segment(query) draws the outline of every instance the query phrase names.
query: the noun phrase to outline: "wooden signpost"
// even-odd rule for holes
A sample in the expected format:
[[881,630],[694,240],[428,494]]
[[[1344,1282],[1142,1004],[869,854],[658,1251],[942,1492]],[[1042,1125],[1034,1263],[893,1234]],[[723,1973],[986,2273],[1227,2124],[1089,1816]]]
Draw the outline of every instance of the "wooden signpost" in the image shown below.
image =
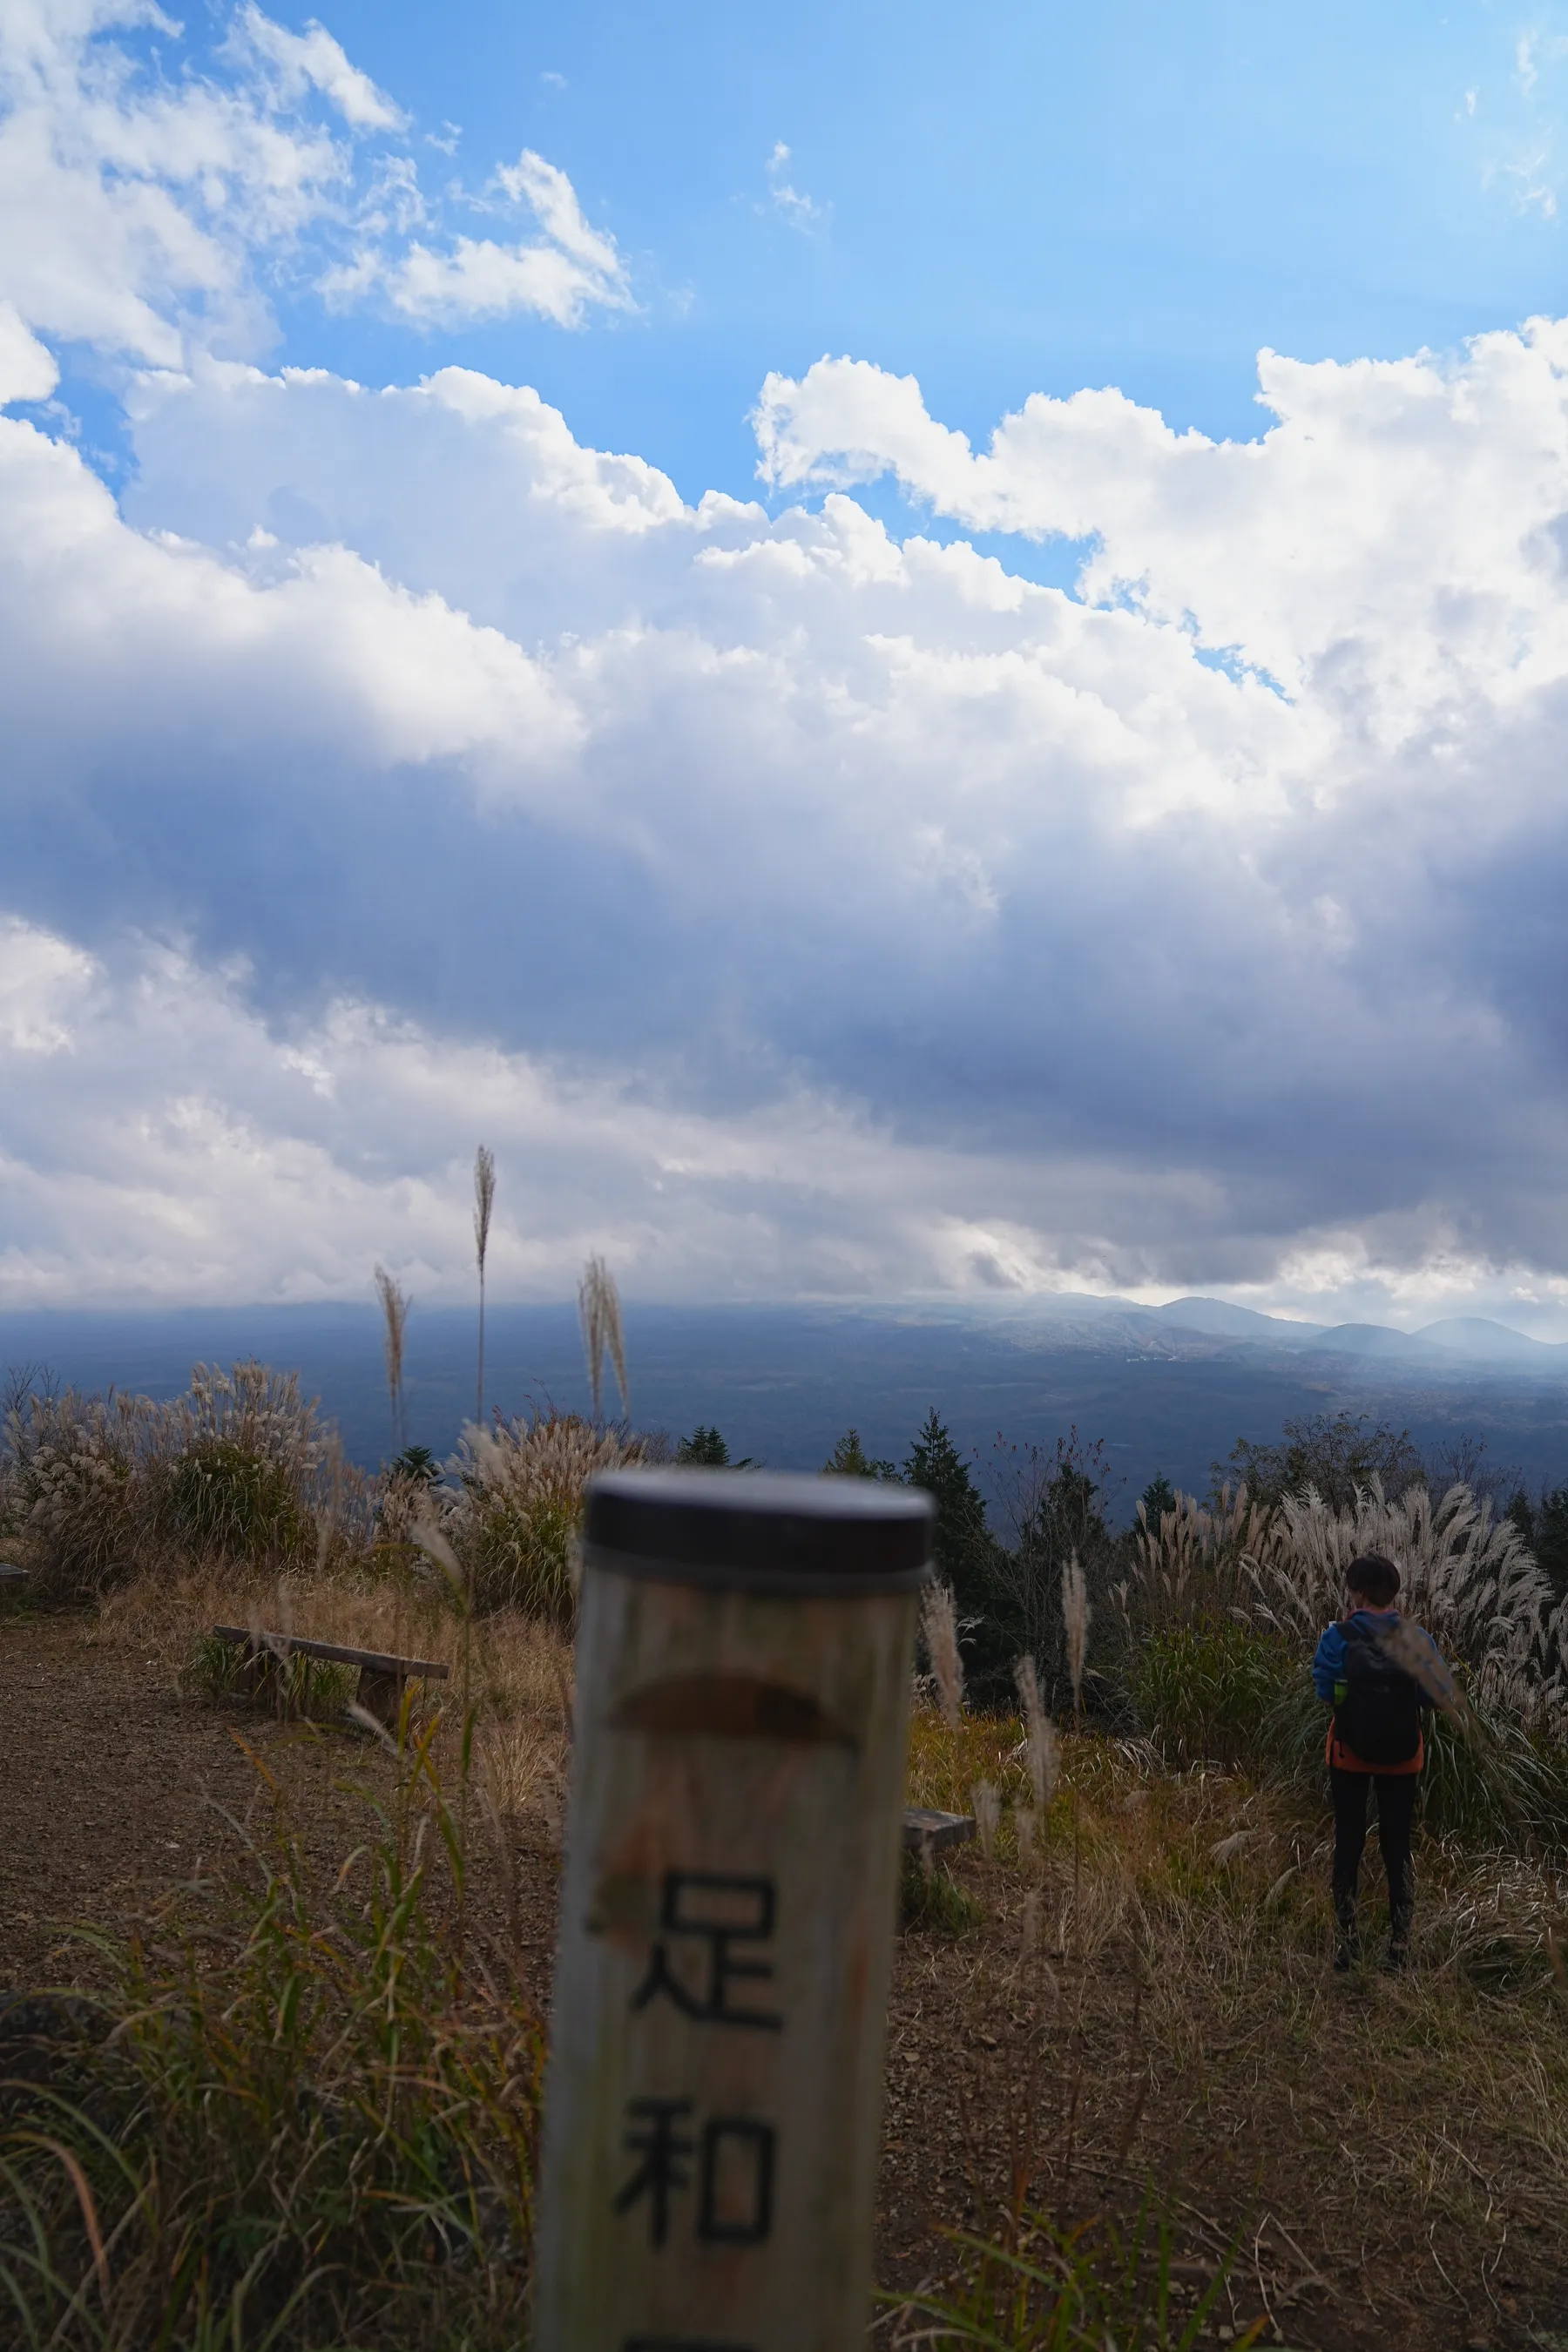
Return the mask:
[[603,1475],[589,1490],[577,1657],[576,1737],[547,2095],[533,2340],[537,2352],[857,2352],[867,2326],[886,2009],[901,1837],[907,1721],[918,1589],[929,1572],[931,1504],[920,1491],[842,1478],[642,1468]]

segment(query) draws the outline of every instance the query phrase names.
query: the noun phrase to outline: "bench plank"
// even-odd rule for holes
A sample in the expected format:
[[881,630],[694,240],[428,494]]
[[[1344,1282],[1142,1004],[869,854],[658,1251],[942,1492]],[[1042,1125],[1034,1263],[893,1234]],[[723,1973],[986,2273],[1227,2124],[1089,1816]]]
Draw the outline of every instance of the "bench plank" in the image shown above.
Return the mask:
[[213,1628],[216,1638],[231,1642],[243,1642],[275,1654],[299,1654],[357,1666],[373,1675],[401,1680],[437,1680],[448,1678],[451,1669],[448,1664],[343,1646],[310,1638],[264,1631],[255,1634],[249,1628],[221,1625]]
[[905,1809],[903,1816],[903,1843],[906,1849],[917,1851],[924,1846],[933,1849],[971,1840],[976,1835],[975,1817],[910,1806]]

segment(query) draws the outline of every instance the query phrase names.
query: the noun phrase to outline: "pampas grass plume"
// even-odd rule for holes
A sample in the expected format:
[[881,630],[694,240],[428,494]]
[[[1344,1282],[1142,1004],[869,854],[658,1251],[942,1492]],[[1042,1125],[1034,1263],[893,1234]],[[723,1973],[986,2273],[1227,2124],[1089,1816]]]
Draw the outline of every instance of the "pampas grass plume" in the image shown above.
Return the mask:
[[978,1840],[983,1856],[988,1861],[993,1858],[1000,1822],[1001,1802],[999,1791],[994,1783],[983,1780],[975,1783],[972,1790],[972,1803],[975,1818]]
[[958,1640],[954,1599],[951,1589],[938,1582],[927,1586],[921,1606],[921,1632],[942,1715],[952,1731],[960,1729],[963,1702],[963,1675]]
[[473,1222],[479,1284],[479,1326],[476,1422],[483,1423],[486,1257],[495,1194],[496,1171],[494,1154],[482,1143],[477,1150],[474,1170],[474,1204]]
[[1037,1810],[1043,1814],[1048,1811],[1056,1789],[1058,1769],[1058,1750],[1055,1729],[1042,1702],[1033,1656],[1026,1655],[1017,1661],[1014,1672],[1025,1721],[1026,1767]]
[[395,1449],[400,1435],[405,1435],[403,1418],[403,1362],[406,1323],[410,1302],[395,1281],[379,1263],[374,1269],[374,1283],[384,1318],[384,1349],[391,1407]]
[[578,1294],[579,1311],[591,1387],[595,1422],[602,1418],[603,1359],[607,1351],[615,1370],[624,1418],[630,1411],[620,1304],[616,1282],[604,1259],[595,1253],[587,1261]]

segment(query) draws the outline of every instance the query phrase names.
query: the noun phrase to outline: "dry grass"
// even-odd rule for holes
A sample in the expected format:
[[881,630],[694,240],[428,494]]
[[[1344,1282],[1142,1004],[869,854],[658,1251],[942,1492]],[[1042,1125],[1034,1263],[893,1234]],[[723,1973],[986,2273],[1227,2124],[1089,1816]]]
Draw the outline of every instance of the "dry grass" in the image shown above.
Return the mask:
[[388,1387],[394,1451],[405,1442],[404,1406],[404,1360],[407,1318],[411,1303],[396,1281],[378,1264],[374,1269],[374,1284],[384,1317],[384,1354]]
[[949,1728],[957,1729],[963,1715],[964,1681],[953,1592],[940,1581],[927,1585],[921,1600],[920,1629],[932,1687]]
[[[1401,1978],[1332,1975],[1327,1808],[1226,1770],[1163,1771],[1141,1746],[1082,1735],[1061,1741],[1061,1780],[1037,1840],[1019,1836],[1036,1813],[1023,1722],[965,1718],[955,1733],[927,1706],[911,1727],[911,1799],[944,1806],[984,1780],[1007,1802],[989,1860],[972,1847],[956,1868],[960,1888],[984,1906],[984,1925],[926,1953],[932,2006],[954,2008],[983,2062],[960,2116],[972,2225],[1011,2243],[1031,2206],[1067,2219],[1110,2203],[1126,2217],[1151,2177],[1170,2213],[1205,2216],[1215,2257],[1245,2228],[1254,2277],[1238,2271],[1233,2324],[1278,2313],[1305,2342],[1365,2307],[1379,2342],[1461,2342],[1472,2325],[1549,2304],[1551,2238],[1568,2195],[1568,1882],[1540,1861],[1423,1843],[1413,1969]],[[1363,1883],[1367,1911],[1380,1905],[1374,1854]],[[1046,2338],[1003,2330],[986,2340],[1010,2347]]]
[[[969,2277],[899,2324],[937,2344],[991,2343],[994,2352],[1103,2342],[1180,2343],[1201,2297],[1177,2273],[1189,2256],[1223,2279],[1224,2325],[1298,2345],[1461,2343],[1479,2323],[1544,2312],[1552,2232],[1568,2200],[1568,1885],[1537,1855],[1426,1838],[1420,1845],[1414,1969],[1402,1979],[1331,1975],[1327,1813],[1314,1791],[1202,1764],[1173,1770],[1147,1742],[1052,1727],[1022,1661],[1017,1717],[967,1715],[955,1680],[938,1672],[910,1721],[910,1801],[985,1816],[986,1841],[952,1864],[952,1901],[918,1907],[901,1954],[894,2015],[889,2197],[979,2231],[993,2252],[950,2261]],[[570,1739],[571,1658],[560,1624],[533,1613],[454,1610],[465,1588],[384,1552],[304,1571],[171,1567],[107,1596],[100,1628],[176,1679],[197,1632],[226,1621],[450,1661],[424,1723],[432,1767],[454,1787],[465,1722],[472,1727],[474,1827],[497,1852],[558,1843]],[[497,1439],[495,1491],[546,1492],[552,1463],[571,1502],[591,1451],[620,1440],[553,1420]],[[1116,2333],[1149,2286],[1147,2251],[1124,2261],[1149,2183],[1177,2249],[1154,2332]],[[1169,1564],[1186,1607],[1202,1580],[1239,1574],[1249,1515],[1237,1514]],[[1074,2277],[1059,2335],[1046,2335],[1038,2280],[1020,2302],[1012,2255],[1029,2251]],[[931,2273],[931,2228],[924,2222],[904,2284]],[[949,1647],[939,1608],[927,1631],[933,1666]],[[913,2061],[920,2087],[901,2124],[902,2066]],[[941,2195],[912,2181],[941,2168]],[[1092,2214],[1100,2236],[1070,2236]]]
[[1400,1609],[1425,1627],[1444,1654],[1469,1668],[1479,1697],[1542,1727],[1568,1727],[1567,1602],[1555,1609],[1552,1589],[1510,1521],[1492,1522],[1489,1506],[1458,1486],[1435,1501],[1424,1486],[1412,1487],[1397,1503],[1387,1500],[1375,1478],[1352,1509],[1332,1513],[1313,1495],[1284,1498],[1258,1554],[1247,1562],[1257,1590],[1258,1613],[1298,1643],[1312,1639],[1342,1606],[1345,1570],[1360,1552],[1380,1552],[1394,1559],[1402,1572]]
[[183,1677],[195,1641],[217,1623],[226,1622],[399,1654],[437,1658],[453,1666],[449,1683],[426,1686],[426,1703],[453,1710],[472,1709],[476,1780],[489,1813],[500,1825],[521,1825],[559,1843],[570,1745],[571,1643],[553,1622],[507,1610],[468,1622],[455,1614],[441,1586],[412,1578],[374,1580],[348,1573],[300,1577],[237,1577],[219,1566],[143,1579],[105,1598],[100,1613],[103,1636],[128,1644],[176,1683]]
[[477,1149],[474,1171],[475,1201],[473,1221],[479,1289],[479,1327],[475,1423],[482,1427],[484,1417],[486,1265],[496,1186],[496,1165],[493,1153],[483,1143]]
[[0,2104],[0,2296],[7,2344],[127,2352],[153,2345],[214,2352],[343,2344],[436,2352],[516,2344],[525,2325],[542,2031],[539,2014],[515,1962],[489,1966],[464,1936],[466,1843],[435,1763],[435,1725],[401,1748],[389,1797],[335,1872],[316,1868],[271,1771],[257,1759],[263,1827],[247,1837],[237,1876],[176,1890],[122,1934],[97,1938],[101,1979],[87,2001],[37,1996],[5,2012]]

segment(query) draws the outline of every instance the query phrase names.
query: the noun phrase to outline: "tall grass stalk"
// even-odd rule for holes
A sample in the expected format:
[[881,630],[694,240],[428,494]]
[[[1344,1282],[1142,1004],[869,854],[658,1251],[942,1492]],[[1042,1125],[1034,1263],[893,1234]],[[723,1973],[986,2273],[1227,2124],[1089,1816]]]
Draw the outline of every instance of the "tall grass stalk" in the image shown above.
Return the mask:
[[1026,1763],[1036,1807],[1042,1817],[1048,1812],[1056,1789],[1059,1767],[1059,1749],[1054,1727],[1042,1701],[1034,1658],[1026,1655],[1016,1662],[1015,1679],[1023,1712],[1026,1740]]
[[607,1351],[615,1370],[624,1418],[630,1412],[620,1302],[615,1280],[604,1259],[595,1253],[587,1260],[578,1294],[579,1312],[593,1402],[594,1421],[601,1422],[604,1360]]
[[486,1263],[496,1183],[496,1165],[493,1153],[482,1143],[477,1150],[474,1170],[475,1202],[473,1219],[479,1287],[479,1308],[476,1423],[483,1425],[484,1407]]
[[949,1586],[933,1581],[925,1587],[921,1608],[921,1629],[930,1669],[943,1717],[952,1729],[957,1730],[962,1721],[963,1706],[963,1671],[958,1638],[954,1597]]
[[971,1801],[975,1820],[978,1842],[983,1857],[987,1861],[994,1859],[1001,1818],[1001,1798],[996,1784],[987,1780],[981,1780],[972,1786]]
[[400,1453],[407,1442],[404,1402],[404,1356],[406,1321],[411,1303],[396,1282],[379,1263],[374,1269],[374,1282],[384,1318],[384,1351],[389,1394],[393,1454]]

